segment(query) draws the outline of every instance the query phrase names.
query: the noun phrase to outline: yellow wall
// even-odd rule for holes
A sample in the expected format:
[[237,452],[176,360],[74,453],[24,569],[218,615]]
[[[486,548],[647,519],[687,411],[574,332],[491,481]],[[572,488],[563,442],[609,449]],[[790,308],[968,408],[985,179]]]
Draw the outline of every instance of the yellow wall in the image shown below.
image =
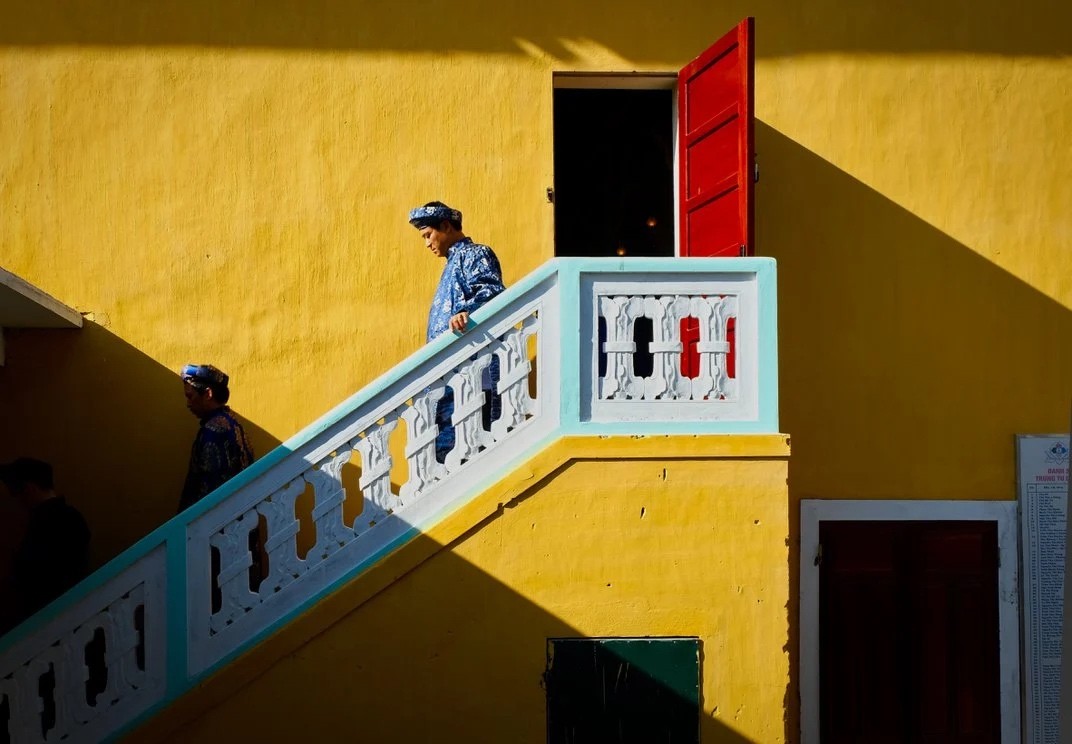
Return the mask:
[[173,371],[185,361],[211,361],[233,374],[235,409],[250,422],[260,451],[292,433],[421,344],[427,302],[440,266],[426,255],[403,216],[413,204],[440,197],[465,211],[467,231],[501,253],[508,281],[515,281],[553,254],[553,212],[543,193],[552,183],[552,71],[676,70],[746,14],[757,18],[758,251],[779,258],[783,425],[797,444],[790,484],[795,497],[1009,498],[1013,495],[1012,434],[1066,428],[1072,363],[1072,269],[1068,133],[1072,128],[1069,8],[1041,0],[938,4],[921,0],[871,7],[847,0],[799,4],[778,0],[623,2],[608,8],[570,2],[532,3],[301,3],[198,0],[146,5],[126,0],[99,8],[62,0],[5,7],[0,43],[0,263],[93,318],[82,333],[8,333],[7,366],[0,370],[0,412],[15,425],[0,431],[0,456],[40,454],[56,461],[61,488],[87,512],[103,559],[172,514],[195,424],[182,408]]
[[[370,741],[545,742],[545,693],[541,685],[548,637],[695,635],[702,640],[702,738],[703,742],[783,741],[786,731],[782,713],[789,679],[788,640],[786,445],[780,438],[714,438],[638,442],[633,439],[561,442],[452,518],[340,592],[353,602],[329,628],[308,625],[338,609],[325,602],[310,612],[295,648],[280,650],[270,640],[237,663],[242,667],[267,663],[256,657],[274,653],[280,660],[243,688],[233,683],[196,692],[184,726],[166,715],[135,736],[133,741],[311,740],[351,731]],[[358,593],[384,580],[377,572],[400,577],[362,605]],[[398,568],[408,555],[431,555],[411,572]],[[214,694],[219,705],[203,710]]]

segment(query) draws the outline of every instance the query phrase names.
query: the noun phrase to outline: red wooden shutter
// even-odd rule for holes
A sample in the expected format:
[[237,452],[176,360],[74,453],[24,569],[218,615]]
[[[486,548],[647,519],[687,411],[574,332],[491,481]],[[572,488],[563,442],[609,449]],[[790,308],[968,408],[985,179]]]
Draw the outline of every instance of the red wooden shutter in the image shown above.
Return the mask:
[[754,18],[747,18],[681,70],[678,77],[680,198],[680,256],[737,256],[754,254],[753,217],[754,112],[753,53]]
[[[681,70],[678,77],[679,216],[680,256],[731,256],[754,255],[753,199],[754,187],[754,19],[749,16]],[[695,345],[699,336],[697,319],[682,320],[682,374],[694,378],[700,371]],[[735,376],[735,329],[728,328],[731,350],[727,363],[729,375]]]

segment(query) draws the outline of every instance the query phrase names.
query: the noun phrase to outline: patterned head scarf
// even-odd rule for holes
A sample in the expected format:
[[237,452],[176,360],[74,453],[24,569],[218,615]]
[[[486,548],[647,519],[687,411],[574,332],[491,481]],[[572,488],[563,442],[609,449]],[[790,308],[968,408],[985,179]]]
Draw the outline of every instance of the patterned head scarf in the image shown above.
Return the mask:
[[208,388],[218,389],[228,387],[229,376],[214,366],[210,365],[186,364],[180,372],[181,379],[196,389],[203,391]]
[[462,220],[462,212],[439,202],[434,202],[427,205],[414,208],[409,213],[409,222],[416,228],[431,227],[436,228],[444,221],[449,221],[461,224]]

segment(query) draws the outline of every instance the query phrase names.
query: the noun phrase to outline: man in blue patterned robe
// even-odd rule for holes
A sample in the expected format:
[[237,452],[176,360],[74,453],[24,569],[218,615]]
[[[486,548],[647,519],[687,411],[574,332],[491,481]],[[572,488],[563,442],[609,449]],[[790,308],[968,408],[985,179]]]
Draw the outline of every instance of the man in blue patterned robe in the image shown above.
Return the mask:
[[181,373],[188,410],[200,419],[200,426],[192,447],[190,462],[179,505],[180,512],[200,500],[252,463],[254,455],[243,428],[226,404],[229,398],[228,376],[216,367],[209,365],[186,365]]
[[[430,341],[448,330],[462,334],[468,327],[468,315],[505,290],[499,260],[490,247],[476,243],[462,232],[462,213],[436,200],[410,211],[409,223],[419,230],[427,248],[437,257],[447,259],[429,311],[426,340]],[[453,391],[448,388],[437,406],[436,421],[439,431],[436,441],[436,459],[444,463],[447,454],[454,446],[454,429],[451,421],[454,405]],[[500,415],[500,397],[495,391],[499,373],[498,358],[493,358],[491,364],[485,369],[482,384],[487,399],[482,416],[485,429]]]

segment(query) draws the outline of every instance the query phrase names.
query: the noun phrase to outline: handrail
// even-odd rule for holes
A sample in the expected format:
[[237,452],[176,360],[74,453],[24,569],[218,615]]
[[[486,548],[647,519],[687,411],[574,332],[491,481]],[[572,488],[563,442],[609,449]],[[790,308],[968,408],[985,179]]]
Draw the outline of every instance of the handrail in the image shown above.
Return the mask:
[[[775,267],[772,259],[557,259],[546,264],[474,314],[464,336],[444,333],[202,500],[138,542],[0,641],[0,699],[7,697],[12,741],[96,741],[130,729],[377,561],[447,515],[558,437],[572,435],[778,432]],[[448,386],[453,391],[455,446],[440,462],[435,453],[436,405]],[[692,318],[698,325],[696,376],[681,374],[682,323]],[[502,415],[489,423],[481,411],[494,358]],[[313,497],[314,539],[303,541],[295,502],[306,492]],[[343,487],[343,468],[353,461],[362,463],[357,489]],[[54,677],[54,690],[41,698],[41,675]],[[357,518],[345,519],[346,505],[361,506]]]

